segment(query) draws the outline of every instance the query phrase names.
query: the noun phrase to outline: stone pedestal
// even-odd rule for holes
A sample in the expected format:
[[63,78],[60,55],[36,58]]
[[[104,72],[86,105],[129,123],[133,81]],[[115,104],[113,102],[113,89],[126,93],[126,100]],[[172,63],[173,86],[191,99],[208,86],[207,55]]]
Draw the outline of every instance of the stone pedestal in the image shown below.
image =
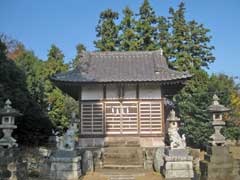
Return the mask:
[[50,160],[51,162],[50,175],[50,179],[65,180],[78,180],[81,175],[81,167],[80,165],[81,157],[76,155],[75,151],[60,151],[60,150],[53,154],[53,155]]
[[193,160],[192,156],[188,155],[189,154],[187,149],[166,149],[165,155],[164,158],[164,166],[163,173],[165,177],[165,179],[172,179],[170,180],[176,179],[180,180],[181,179],[187,180],[188,178],[189,180],[194,177],[193,168]]
[[205,159],[204,161],[200,161],[201,177],[202,180],[238,180],[240,179],[239,164],[236,160],[231,157],[229,153],[229,147],[227,146],[208,146],[207,149],[207,154],[205,155]]

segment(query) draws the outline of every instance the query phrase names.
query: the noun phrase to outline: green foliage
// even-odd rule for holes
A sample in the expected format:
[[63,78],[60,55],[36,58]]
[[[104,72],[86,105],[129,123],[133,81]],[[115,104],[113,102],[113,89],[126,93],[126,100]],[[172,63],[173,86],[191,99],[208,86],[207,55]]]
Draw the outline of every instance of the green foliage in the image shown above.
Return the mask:
[[176,104],[176,108],[179,113],[180,117],[183,121],[185,125],[181,128],[181,132],[185,134],[187,139],[187,143],[192,146],[202,147],[209,139],[210,135],[211,135],[212,131],[209,127],[210,123],[210,118],[208,113],[206,110],[208,106],[211,102],[211,97],[208,93],[208,85],[209,81],[207,73],[203,71],[194,71],[194,76],[181,91],[181,92],[174,97],[174,100]]
[[132,10],[128,7],[126,7],[123,11],[123,15],[124,15],[123,19],[120,24],[119,28],[120,32],[119,41],[120,41],[119,50],[128,51],[130,51],[137,50],[139,46],[138,40],[138,36],[136,32],[136,21],[134,18],[134,14]]
[[[21,50],[23,46],[23,44],[16,40],[11,38],[6,35],[2,33],[0,33],[0,37],[1,41],[5,44],[6,48],[6,56],[11,59],[13,59],[12,56],[12,52],[15,56],[16,53],[16,50]],[[9,56],[10,54],[10,58]]]
[[198,23],[194,20],[188,21],[185,16],[185,11],[186,11],[184,3],[180,3],[178,9],[173,9],[172,6],[169,10],[170,15],[166,17],[161,16],[157,17],[148,0],[144,0],[142,5],[140,6],[139,11],[135,16],[134,13],[130,8],[126,7],[123,11],[123,18],[118,26],[115,22],[118,18],[118,13],[108,9],[104,11],[100,14],[100,19],[96,28],[98,40],[94,42],[98,50],[103,51],[109,51],[122,50],[126,51],[139,50],[154,50],[162,48],[165,56],[168,60],[171,66],[181,71],[207,68],[210,63],[214,62],[215,58],[212,53],[214,47],[210,45],[211,37],[209,34],[210,30],[204,27],[204,25]]
[[6,45],[1,41],[1,38],[0,40],[0,60],[4,61],[2,60],[5,59],[6,59],[7,49]]
[[65,116],[64,111],[64,107],[65,97],[59,89],[54,88],[50,93],[49,91],[48,98],[48,102],[49,104],[48,109],[48,113],[49,117],[51,120],[55,128],[56,127],[66,128],[68,124],[68,118]]
[[18,67],[25,73],[26,79],[27,88],[33,99],[43,108],[45,107],[44,100],[44,93],[43,74],[43,62],[35,56],[33,52],[29,51],[28,51],[24,48],[23,48],[21,53],[17,56],[16,56],[14,61],[15,61]]
[[237,90],[232,93],[231,95],[231,99],[232,117],[231,115],[232,120],[234,123],[236,125],[240,127],[240,92],[239,94],[240,90],[240,89],[238,85],[237,86]]
[[64,113],[68,119],[71,119],[72,115],[72,111],[73,112],[77,113],[79,111],[78,107],[79,109],[79,104],[78,104],[79,102],[74,100],[74,99],[69,96],[66,96],[64,100]]
[[[64,56],[60,50],[59,48],[58,48],[54,45],[52,45],[50,49],[48,54],[48,58],[45,62],[43,66],[43,75],[45,87],[44,88],[45,98],[46,96],[48,100],[49,95],[56,87],[53,86],[49,78],[54,74],[60,72],[66,72],[68,69],[68,65],[64,64]],[[47,100],[46,100],[47,102],[49,101]]]
[[117,50],[117,49],[119,42],[118,36],[119,28],[115,23],[115,19],[116,21],[118,18],[118,13],[116,12],[114,12],[110,9],[108,9],[100,13],[100,19],[96,28],[97,35],[98,39],[97,41],[94,41],[95,46],[101,51],[112,51]]
[[32,144],[41,142],[48,137],[51,132],[52,125],[48,119],[45,115],[41,108],[34,100],[28,90],[26,74],[22,69],[18,67],[14,61],[7,58],[8,51],[4,43],[0,39],[0,100],[0,107],[2,108],[6,99],[10,99],[13,103],[13,107],[19,110],[23,115],[22,117],[18,117],[16,122],[18,126],[18,128],[14,133],[17,138],[19,143],[28,143]]
[[235,83],[232,77],[230,77],[224,74],[219,74],[217,75],[213,74],[210,78],[211,83],[209,85],[209,92],[211,92],[218,95],[220,98],[221,96],[220,103],[226,106],[232,107],[231,106],[231,94],[237,90],[236,87]]
[[170,37],[166,36],[169,40],[169,45],[162,48],[167,49],[165,53],[168,59],[172,61],[172,65],[178,69],[184,71],[194,69],[200,69],[204,67],[208,67],[208,64],[214,62],[215,58],[212,53],[212,51],[214,48],[213,46],[209,46],[209,43],[212,37],[208,35],[210,29],[206,29],[202,24],[198,24],[195,20],[187,21],[185,17],[185,6],[183,2],[178,6],[180,7],[176,11],[172,8],[169,9],[170,15],[169,19],[171,35]]
[[[213,128],[208,128],[212,126],[211,125],[212,118],[207,111],[207,107],[212,103],[212,98],[215,93],[220,97],[220,103],[228,107],[234,108],[231,104],[231,94],[237,91],[236,86],[233,79],[223,74],[208,76],[207,73],[202,70],[196,70],[191,72],[195,75],[180,92],[174,98],[175,104],[176,102],[176,107],[182,120],[184,121],[184,125],[181,129],[181,133],[186,134],[187,142],[190,146],[200,147],[203,148],[207,143],[211,134],[213,133]],[[238,139],[239,137],[238,132],[240,128],[235,125],[231,118],[234,117],[234,111],[228,115],[224,116],[224,120],[227,122],[227,126],[224,132],[227,138]]]
[[[49,79],[50,76],[58,72],[68,71],[68,64],[64,64],[64,55],[54,44],[49,51],[47,61],[42,61],[36,57],[32,51],[27,51],[22,44],[11,49],[10,53],[4,43],[0,43],[1,51],[0,55],[2,60],[5,60],[1,68],[1,73],[5,74],[0,76],[5,79],[1,82],[0,91],[1,94],[0,103],[3,106],[4,101],[8,98],[12,100],[16,108],[17,108],[25,115],[20,119],[24,119],[24,121],[19,121],[18,125],[17,134],[23,142],[33,142],[27,139],[32,136],[32,140],[41,139],[41,137],[50,134],[52,128],[57,128],[60,130],[64,130],[67,126],[72,110],[77,111],[78,104],[73,99],[68,96],[63,95],[61,91],[53,85]],[[7,59],[7,56],[12,58],[12,60]]]
[[158,48],[162,48],[164,56],[168,59],[169,59],[170,53],[172,49],[171,50],[170,43],[170,39],[171,35],[169,31],[170,31],[170,25],[169,20],[165,17],[162,16],[157,19],[157,25],[158,33],[157,38],[159,39],[159,43]]
[[60,90],[55,87],[52,83],[49,78],[54,74],[60,72],[66,72],[69,68],[67,64],[64,64],[64,56],[60,49],[54,45],[52,45],[49,51],[48,55],[48,59],[44,64],[44,81],[45,89],[44,87],[45,100],[47,104],[47,108],[49,117],[55,128],[60,126],[60,129],[66,128],[68,124],[68,119],[66,115],[65,113],[64,115],[64,105],[65,97]]
[[137,20],[136,31],[138,35],[138,41],[139,47],[138,45],[138,50],[155,50],[157,45],[156,42],[157,30],[155,26],[157,19],[155,13],[148,0],[144,0],[143,4],[140,7],[138,17],[139,15],[139,19]]
[[240,140],[240,127],[238,126],[233,125],[229,125],[225,128],[224,128],[223,132],[224,136],[228,139],[235,140]]
[[[48,61],[55,61],[61,63],[63,63],[64,56],[60,49],[59,49],[56,45],[52,44],[48,54]],[[56,69],[53,70],[56,71]]]
[[76,47],[77,53],[76,57],[72,60],[71,64],[71,68],[75,68],[79,63],[81,58],[81,54],[85,51],[86,51],[86,47],[82,44],[78,44]]

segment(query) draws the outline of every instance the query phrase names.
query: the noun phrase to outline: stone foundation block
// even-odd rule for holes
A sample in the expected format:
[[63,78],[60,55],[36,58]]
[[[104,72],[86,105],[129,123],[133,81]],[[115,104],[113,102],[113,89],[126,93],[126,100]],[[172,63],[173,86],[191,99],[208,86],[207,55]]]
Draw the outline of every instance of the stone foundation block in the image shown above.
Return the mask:
[[193,165],[192,162],[186,161],[188,162],[173,162],[169,163],[171,162],[166,163],[165,169],[168,170],[191,170],[193,169]]
[[165,179],[172,179],[170,180],[175,179],[179,179],[177,180],[184,179],[189,179],[189,180],[194,176],[193,171],[185,170],[167,170],[165,174]]
[[205,160],[201,161],[200,160],[201,178],[204,180],[239,180],[240,178],[240,174],[239,170],[240,166],[239,162],[232,158],[232,157],[229,153],[229,147],[225,146],[209,146],[207,149],[207,153],[209,153],[205,155]]
[[80,165],[81,157],[75,156],[74,158],[75,153],[67,152],[57,152],[50,160],[51,164],[50,173],[50,179],[67,180],[78,180],[81,175],[81,167]]
[[170,180],[176,179],[180,180],[185,179],[190,179],[194,177],[193,166],[193,157],[187,154],[189,154],[189,153],[187,149],[166,149],[165,151],[164,162],[164,166],[163,173],[165,177],[165,179],[172,179]]

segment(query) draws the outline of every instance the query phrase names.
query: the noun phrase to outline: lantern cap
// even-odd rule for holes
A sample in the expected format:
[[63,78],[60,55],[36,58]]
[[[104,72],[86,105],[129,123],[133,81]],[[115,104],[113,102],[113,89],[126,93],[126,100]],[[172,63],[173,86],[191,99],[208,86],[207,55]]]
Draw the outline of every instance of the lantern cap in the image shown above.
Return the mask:
[[219,101],[219,97],[215,94],[214,93],[212,104],[208,107],[208,111],[211,112],[217,112],[215,113],[220,112],[227,112],[231,110],[230,108],[225,107],[225,106],[220,104]]
[[11,106],[12,102],[8,99],[6,101],[3,109],[0,109],[0,116],[21,116],[22,114],[17,110],[11,107],[13,106]]

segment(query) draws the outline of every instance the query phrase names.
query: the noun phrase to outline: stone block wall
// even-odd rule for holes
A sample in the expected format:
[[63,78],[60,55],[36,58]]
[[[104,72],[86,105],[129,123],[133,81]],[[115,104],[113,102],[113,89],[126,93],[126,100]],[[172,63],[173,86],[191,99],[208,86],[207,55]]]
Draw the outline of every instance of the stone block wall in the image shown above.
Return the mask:
[[20,149],[18,148],[5,149],[1,148],[0,151],[0,160],[1,158],[0,165],[0,179],[3,180],[28,180],[27,165],[27,163],[23,160]]
[[48,154],[45,153],[49,151],[49,150],[36,147],[32,148],[26,147],[22,147],[18,148],[14,148],[8,149],[0,148],[0,180],[29,180],[42,179],[47,180],[47,177],[42,175],[50,174],[49,173],[49,168],[50,166],[48,162]]

